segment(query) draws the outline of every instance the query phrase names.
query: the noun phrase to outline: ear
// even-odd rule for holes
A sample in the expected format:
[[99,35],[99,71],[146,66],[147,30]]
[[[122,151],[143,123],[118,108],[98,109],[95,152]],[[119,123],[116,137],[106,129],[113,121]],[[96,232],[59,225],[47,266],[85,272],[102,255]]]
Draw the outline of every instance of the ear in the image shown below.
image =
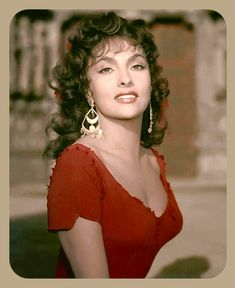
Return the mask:
[[91,107],[94,106],[95,101],[94,101],[93,97],[93,93],[92,90],[88,90],[86,97],[88,102],[88,103]]

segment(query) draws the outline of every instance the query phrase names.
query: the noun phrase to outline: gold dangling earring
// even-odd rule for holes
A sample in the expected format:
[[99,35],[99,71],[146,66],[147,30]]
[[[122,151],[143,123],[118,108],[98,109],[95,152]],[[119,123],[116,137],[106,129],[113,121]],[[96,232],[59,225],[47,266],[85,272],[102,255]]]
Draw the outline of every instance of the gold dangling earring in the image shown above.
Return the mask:
[[88,135],[94,138],[100,138],[102,134],[102,130],[101,130],[99,121],[99,117],[97,113],[94,108],[94,100],[92,100],[88,98],[88,102],[91,107],[84,117],[82,124],[81,130],[82,136]]
[[154,124],[153,119],[153,113],[152,109],[151,100],[150,101],[149,107],[150,109],[150,115],[149,113],[150,121],[148,131],[149,134],[153,133],[152,132],[153,122]]

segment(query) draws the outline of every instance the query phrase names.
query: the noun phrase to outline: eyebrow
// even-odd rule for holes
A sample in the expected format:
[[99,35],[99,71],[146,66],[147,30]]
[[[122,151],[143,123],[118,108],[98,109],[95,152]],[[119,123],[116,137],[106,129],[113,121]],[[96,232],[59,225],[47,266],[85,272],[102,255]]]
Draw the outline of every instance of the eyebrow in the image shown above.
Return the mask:
[[[94,63],[95,65],[102,61],[105,61],[113,64],[117,62],[116,61],[113,57],[103,56]],[[128,61],[127,59],[128,63],[135,60],[136,58],[140,57],[144,59],[146,62],[146,58],[141,54],[137,53],[133,55],[129,58],[128,57]]]

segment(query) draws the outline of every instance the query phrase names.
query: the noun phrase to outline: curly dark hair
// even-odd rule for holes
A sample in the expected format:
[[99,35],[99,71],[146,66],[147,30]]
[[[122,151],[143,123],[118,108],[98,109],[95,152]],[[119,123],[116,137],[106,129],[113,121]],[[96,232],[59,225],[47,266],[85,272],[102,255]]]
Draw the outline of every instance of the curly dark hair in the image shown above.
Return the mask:
[[56,84],[50,86],[55,90],[55,94],[59,96],[58,104],[59,110],[51,119],[46,130],[47,134],[50,129],[58,134],[57,138],[49,142],[44,152],[44,156],[51,158],[57,158],[60,153],[68,146],[76,141],[81,135],[81,124],[86,113],[89,109],[86,97],[89,87],[89,82],[87,77],[88,61],[94,57],[93,52],[96,46],[104,47],[108,40],[112,37],[118,36],[127,39],[133,45],[142,47],[150,68],[151,82],[152,88],[151,101],[153,112],[153,117],[154,123],[152,133],[148,134],[149,120],[149,105],[145,110],[142,121],[141,144],[145,147],[150,147],[153,145],[159,145],[162,141],[167,124],[167,120],[162,121],[162,116],[163,104],[169,93],[168,82],[165,78],[159,77],[162,69],[156,61],[159,56],[158,50],[152,35],[149,31],[146,22],[140,19],[130,20],[122,18],[113,12],[97,14],[92,16],[84,16],[74,35],[68,39],[70,44],[70,48],[62,58],[61,62],[54,67],[52,71],[53,80]]

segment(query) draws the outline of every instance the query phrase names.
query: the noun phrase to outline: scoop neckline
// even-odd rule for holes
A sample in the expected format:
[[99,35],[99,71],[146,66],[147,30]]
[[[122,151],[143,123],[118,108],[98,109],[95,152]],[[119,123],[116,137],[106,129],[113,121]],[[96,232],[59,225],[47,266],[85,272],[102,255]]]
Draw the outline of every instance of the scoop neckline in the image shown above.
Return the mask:
[[162,184],[167,197],[167,203],[165,208],[163,212],[158,216],[153,209],[145,204],[141,199],[136,196],[130,194],[128,190],[113,176],[111,172],[94,150],[92,148],[85,145],[81,143],[75,143],[70,146],[79,146],[83,149],[91,153],[102,166],[106,172],[110,177],[123,191],[127,196],[138,203],[146,210],[154,216],[156,220],[161,220],[164,216],[168,210],[170,201],[169,198],[169,193],[163,177],[162,169],[161,165],[157,156],[157,151],[153,150],[150,146],[151,151],[157,162],[159,166],[160,170],[160,180]]

